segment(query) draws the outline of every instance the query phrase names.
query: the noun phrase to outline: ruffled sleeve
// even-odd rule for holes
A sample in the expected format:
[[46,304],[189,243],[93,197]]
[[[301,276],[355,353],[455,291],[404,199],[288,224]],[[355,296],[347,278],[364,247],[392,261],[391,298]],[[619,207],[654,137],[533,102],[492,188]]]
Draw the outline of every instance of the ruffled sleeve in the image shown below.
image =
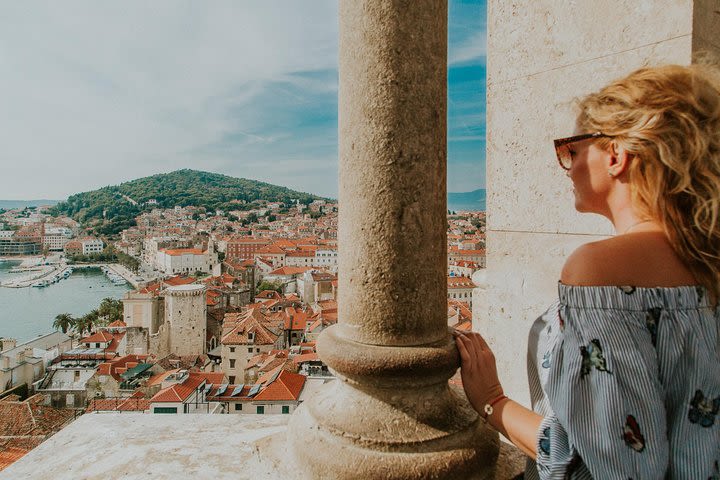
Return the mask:
[[561,333],[549,353],[549,364],[543,388],[553,413],[545,418],[538,433],[538,472],[542,478],[583,478],[585,469],[595,478],[633,480],[664,478],[668,467],[669,453],[663,388],[660,381],[651,320],[659,320],[662,311],[649,312],[643,309],[611,308],[596,303],[591,307],[576,308],[561,301],[559,316]]

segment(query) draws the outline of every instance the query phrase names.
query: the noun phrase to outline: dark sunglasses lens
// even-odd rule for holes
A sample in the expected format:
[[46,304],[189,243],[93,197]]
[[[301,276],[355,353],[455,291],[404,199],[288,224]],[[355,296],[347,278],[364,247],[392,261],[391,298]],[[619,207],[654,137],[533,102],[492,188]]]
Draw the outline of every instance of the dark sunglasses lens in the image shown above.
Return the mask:
[[572,161],[572,156],[568,145],[556,146],[556,152],[558,160],[562,168],[568,170],[570,169]]

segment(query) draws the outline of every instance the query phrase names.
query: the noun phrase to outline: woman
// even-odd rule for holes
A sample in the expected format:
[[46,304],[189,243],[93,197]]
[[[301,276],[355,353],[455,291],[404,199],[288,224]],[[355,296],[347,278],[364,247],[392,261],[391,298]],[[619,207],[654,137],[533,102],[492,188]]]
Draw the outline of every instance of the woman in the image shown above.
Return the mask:
[[680,479],[720,479],[720,349],[718,339],[720,328],[720,172],[720,71],[713,67],[698,65],[643,68],[580,100],[576,136],[554,141],[558,158],[573,184],[576,210],[603,215],[613,223],[617,236],[580,247],[565,261],[559,284],[559,301],[533,325],[530,344],[531,360],[530,377],[533,412],[506,397],[498,379],[493,354],[480,334],[456,332],[456,341],[461,356],[463,385],[473,407],[490,424],[537,462],[528,467],[525,478]]

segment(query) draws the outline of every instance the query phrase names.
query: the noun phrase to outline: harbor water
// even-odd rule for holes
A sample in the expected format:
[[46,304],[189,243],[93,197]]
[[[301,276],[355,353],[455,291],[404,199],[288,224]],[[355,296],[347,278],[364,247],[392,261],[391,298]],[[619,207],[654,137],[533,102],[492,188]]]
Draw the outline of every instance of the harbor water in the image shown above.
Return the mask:
[[[29,287],[25,288],[0,288],[0,336],[16,338],[19,343],[54,330],[52,325],[56,315],[63,313],[68,313],[74,316],[81,316],[98,307],[101,301],[107,297],[118,299],[131,288],[130,285],[117,285],[107,278],[100,269],[75,269],[70,277],[42,288]],[[9,273],[10,269],[20,265],[20,261],[0,261],[0,282],[19,276]]]

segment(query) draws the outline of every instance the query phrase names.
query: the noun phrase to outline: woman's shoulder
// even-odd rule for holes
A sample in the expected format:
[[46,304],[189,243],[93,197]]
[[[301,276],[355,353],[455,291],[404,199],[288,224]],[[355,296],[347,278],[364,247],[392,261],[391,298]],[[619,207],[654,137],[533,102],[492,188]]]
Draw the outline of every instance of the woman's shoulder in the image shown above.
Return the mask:
[[642,287],[694,285],[698,282],[674,251],[664,235],[658,232],[643,232],[614,237],[585,244],[576,249],[568,258],[563,268],[560,279],[563,284],[580,286],[629,285]]

